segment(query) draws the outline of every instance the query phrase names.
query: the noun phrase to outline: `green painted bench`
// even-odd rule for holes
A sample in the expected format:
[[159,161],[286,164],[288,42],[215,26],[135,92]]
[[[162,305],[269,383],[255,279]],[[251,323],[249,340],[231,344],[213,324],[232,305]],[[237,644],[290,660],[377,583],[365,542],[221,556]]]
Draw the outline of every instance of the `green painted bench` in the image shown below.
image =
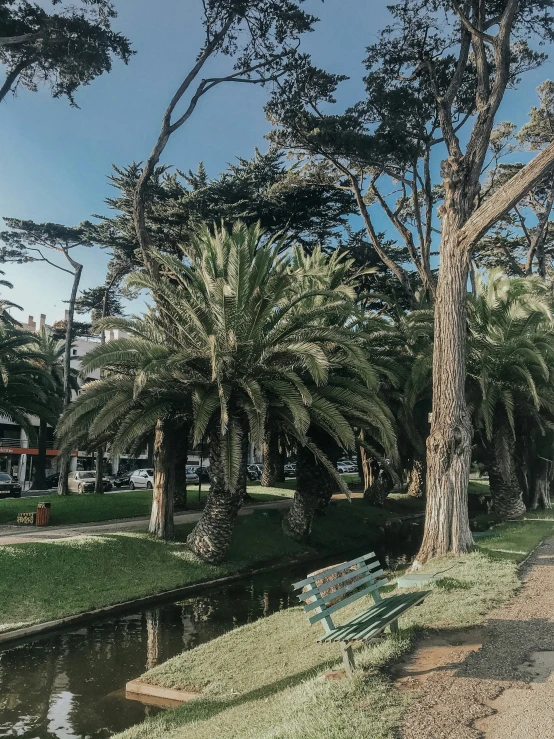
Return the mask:
[[[431,591],[422,591],[398,594],[382,599],[378,590],[389,583],[374,552],[311,574],[306,578],[294,584],[293,588],[300,591],[298,597],[308,615],[310,623],[322,622],[325,632],[318,642],[340,642],[343,660],[347,675],[351,677],[355,667],[352,644],[358,641],[367,642],[377,637],[389,624],[391,632],[398,632],[398,617],[414,606],[419,605]],[[351,618],[339,626],[335,626],[331,617],[332,614],[366,595],[371,595],[374,603],[370,608]]]

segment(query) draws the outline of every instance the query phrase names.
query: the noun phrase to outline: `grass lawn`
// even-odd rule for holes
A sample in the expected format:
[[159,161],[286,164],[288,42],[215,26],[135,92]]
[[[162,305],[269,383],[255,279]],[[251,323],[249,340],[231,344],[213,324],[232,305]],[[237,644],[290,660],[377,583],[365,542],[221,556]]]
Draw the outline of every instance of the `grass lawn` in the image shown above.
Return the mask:
[[[144,516],[150,516],[152,496],[152,490],[134,490],[102,495],[82,495],[58,496],[55,492],[39,497],[0,500],[0,524],[14,524],[18,513],[22,512],[35,511],[37,503],[43,501],[51,501],[51,525],[65,525]],[[266,488],[254,485],[247,490],[257,502],[267,502],[293,496],[293,491],[288,489]],[[201,497],[199,502],[197,488],[189,491],[189,502],[186,510],[196,510],[205,503],[208,487],[204,485],[201,492]]]
[[[436,630],[469,627],[480,624],[490,609],[508,600],[515,592],[519,583],[516,564],[511,555],[496,551],[493,558],[483,550],[462,557],[433,560],[426,569],[436,572],[450,568],[448,575],[431,586],[432,592],[421,607],[413,609],[400,620],[401,632],[371,646],[356,648],[357,673],[353,680],[319,682],[315,677],[327,668],[340,667],[339,647],[335,644],[317,644],[316,639],[323,630],[318,626],[311,627],[301,608],[291,608],[232,631],[208,643],[180,655],[146,673],[142,680],[166,687],[201,690],[203,696],[172,711],[167,711],[118,735],[114,739],[209,739],[220,736],[230,739],[390,739],[397,736],[403,712],[409,699],[406,693],[393,689],[385,668],[409,650],[419,632],[427,627]],[[512,525],[497,528],[495,546],[500,550],[508,550],[516,546],[533,548],[536,543],[536,528],[545,524],[526,523],[520,528],[529,532],[516,540]],[[345,619],[371,605],[361,600],[339,612]],[[554,522],[540,534],[554,534]]]
[[[219,567],[209,566],[196,559],[186,548],[184,542],[194,523],[177,527],[177,541],[167,544],[154,540],[145,534],[125,534],[81,537],[0,547],[0,630],[12,629],[20,625],[44,621],[218,577],[251,567],[297,559],[303,556],[349,551],[364,547],[369,551],[382,536],[380,528],[388,519],[397,517],[397,512],[372,508],[359,499],[351,503],[340,501],[333,505],[331,515],[316,519],[311,546],[301,545],[284,536],[281,527],[282,511],[260,510],[239,518],[227,562]],[[106,500],[119,496],[105,496]]]

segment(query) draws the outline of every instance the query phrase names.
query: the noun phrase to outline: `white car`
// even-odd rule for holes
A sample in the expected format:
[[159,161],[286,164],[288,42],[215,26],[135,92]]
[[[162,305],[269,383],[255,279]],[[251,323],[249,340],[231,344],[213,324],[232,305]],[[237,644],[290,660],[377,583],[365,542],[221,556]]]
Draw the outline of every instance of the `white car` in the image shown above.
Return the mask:
[[349,474],[358,472],[357,471],[357,467],[354,466],[350,463],[339,462],[338,464],[337,462],[337,469],[339,473],[344,474],[348,473]]
[[149,468],[135,470],[130,476],[129,488],[132,490],[144,488],[145,489],[153,489],[153,481],[154,470],[150,468]]

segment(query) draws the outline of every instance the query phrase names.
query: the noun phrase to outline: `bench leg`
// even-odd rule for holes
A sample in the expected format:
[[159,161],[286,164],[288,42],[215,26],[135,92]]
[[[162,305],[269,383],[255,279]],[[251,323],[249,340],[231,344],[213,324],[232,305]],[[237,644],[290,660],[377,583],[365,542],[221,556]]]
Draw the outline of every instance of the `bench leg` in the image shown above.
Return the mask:
[[396,620],[390,623],[390,629],[391,633],[398,633],[399,629],[398,620]]
[[355,669],[355,664],[354,657],[351,645],[346,642],[341,642],[341,650],[343,661],[345,668],[347,676],[351,678]]

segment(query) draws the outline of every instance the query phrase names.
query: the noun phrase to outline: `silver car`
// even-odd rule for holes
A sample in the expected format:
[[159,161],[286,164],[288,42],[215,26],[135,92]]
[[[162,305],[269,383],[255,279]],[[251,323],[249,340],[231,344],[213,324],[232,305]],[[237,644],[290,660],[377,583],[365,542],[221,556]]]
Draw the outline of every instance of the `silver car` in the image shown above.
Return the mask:
[[130,476],[129,486],[131,490],[140,489],[153,489],[153,485],[154,479],[153,480],[154,471],[152,468],[136,469]]
[[[73,472],[68,475],[68,488],[70,492],[85,493],[90,492],[94,492],[95,488],[95,479],[96,475],[94,471],[83,471],[82,470]],[[110,491],[112,488],[111,482],[105,478],[103,480],[103,487],[104,491]]]

